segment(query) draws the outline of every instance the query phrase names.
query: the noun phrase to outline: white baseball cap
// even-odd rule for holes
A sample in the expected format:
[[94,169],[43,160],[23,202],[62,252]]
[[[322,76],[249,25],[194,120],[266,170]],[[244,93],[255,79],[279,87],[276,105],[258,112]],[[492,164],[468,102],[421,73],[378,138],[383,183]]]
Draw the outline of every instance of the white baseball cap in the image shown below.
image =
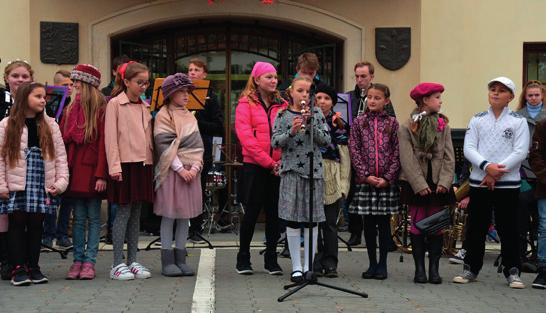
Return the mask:
[[501,76],[488,81],[488,88],[491,87],[492,84],[496,82],[500,83],[506,87],[511,91],[513,95],[515,95],[516,87],[513,81],[507,77]]

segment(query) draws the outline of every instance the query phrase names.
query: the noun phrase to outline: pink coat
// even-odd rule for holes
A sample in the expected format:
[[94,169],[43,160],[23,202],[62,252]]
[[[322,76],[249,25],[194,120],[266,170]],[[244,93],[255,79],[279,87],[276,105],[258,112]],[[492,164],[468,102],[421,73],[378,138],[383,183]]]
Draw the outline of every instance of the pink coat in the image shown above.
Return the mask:
[[272,169],[276,162],[280,161],[281,153],[280,149],[273,149],[271,146],[271,136],[276,116],[278,111],[287,107],[287,102],[283,100],[281,104],[273,104],[267,110],[260,104],[251,104],[247,97],[242,97],[239,101],[236,109],[235,120],[235,128],[237,136],[242,147],[243,162],[256,164],[264,168]]
[[[44,160],[45,182],[45,187],[55,186],[60,192],[64,192],[68,186],[69,178],[66,151],[60,130],[58,125],[53,118],[47,117],[46,118],[52,134],[55,151],[55,159],[51,160]],[[9,167],[4,159],[0,154],[0,193],[19,191],[25,190],[26,182],[26,167],[25,150],[28,146],[28,131],[26,125],[22,132],[20,150],[20,159],[15,167]],[[0,148],[4,144],[6,128],[9,117],[3,119],[0,123]]]

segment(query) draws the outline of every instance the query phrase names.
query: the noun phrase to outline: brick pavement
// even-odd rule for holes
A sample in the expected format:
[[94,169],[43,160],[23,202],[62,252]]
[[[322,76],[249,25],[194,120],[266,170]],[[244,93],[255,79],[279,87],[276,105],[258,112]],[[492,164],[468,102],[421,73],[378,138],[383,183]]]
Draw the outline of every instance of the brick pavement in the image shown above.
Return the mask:
[[[284,293],[282,286],[288,282],[290,259],[280,259],[280,263],[287,274],[283,276],[269,276],[263,270],[263,257],[258,254],[258,249],[252,250],[252,258],[255,274],[251,276],[237,275],[234,271],[236,248],[218,248],[216,252],[215,283],[216,312],[226,313],[237,312],[313,312],[498,312],[546,312],[546,291],[529,288],[535,274],[524,274],[523,279],[528,287],[522,290],[513,290],[507,287],[505,281],[492,265],[497,252],[487,252],[484,269],[479,278],[479,282],[467,285],[456,285],[448,281],[462,268],[457,265],[449,265],[446,258],[442,259],[440,271],[446,282],[441,285],[417,285],[412,282],[413,272],[413,261],[410,255],[404,255],[404,263],[399,262],[399,253],[389,254],[389,279],[384,281],[362,280],[359,275],[367,266],[367,257],[363,248],[352,252],[340,251],[339,278],[334,279],[321,278],[323,282],[367,292],[370,297],[365,299],[316,286],[307,287],[279,304],[276,299]],[[152,269],[153,278],[126,282],[112,281],[107,277],[112,256],[110,251],[103,250],[99,253],[97,268],[99,277],[92,281],[67,281],[63,279],[71,260],[61,260],[58,254],[48,253],[42,254],[42,268],[50,279],[50,284],[16,288],[10,286],[8,282],[0,282],[0,313],[46,312],[191,312],[193,293],[196,277],[167,278],[160,275],[159,251],[139,251],[139,258],[142,263]],[[189,264],[197,270],[199,261],[200,249],[190,249]],[[259,233],[254,238],[261,239],[263,234]],[[149,240],[143,237],[142,244]]]

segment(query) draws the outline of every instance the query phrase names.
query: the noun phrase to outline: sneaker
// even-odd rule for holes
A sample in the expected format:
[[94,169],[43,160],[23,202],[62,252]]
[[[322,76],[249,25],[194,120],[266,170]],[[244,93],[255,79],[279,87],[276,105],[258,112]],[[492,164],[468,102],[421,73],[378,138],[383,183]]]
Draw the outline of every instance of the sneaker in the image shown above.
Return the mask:
[[197,244],[201,244],[205,243],[205,241],[195,233],[194,233],[187,239],[191,242]]
[[252,268],[250,263],[241,263],[236,265],[236,270],[238,274],[245,275],[252,275],[253,273],[253,268]]
[[32,282],[32,283],[37,284],[41,284],[46,283],[48,282],[48,278],[44,275],[43,275],[39,267],[34,267],[36,268],[31,268],[29,271],[29,275]]
[[113,267],[110,273],[110,278],[116,280],[131,280],[135,279],[135,275],[132,273],[127,265],[123,263],[122,263],[118,265],[114,267]]
[[44,238],[41,243],[42,245],[41,251],[49,251],[53,246],[53,239],[48,238]]
[[25,267],[23,266],[17,265],[19,266],[16,266],[12,273],[11,284],[14,286],[27,286],[31,284],[32,282],[29,276]]
[[336,268],[332,267],[331,267],[324,269],[324,276],[330,278],[334,278],[338,277],[338,274]]
[[282,268],[281,268],[277,262],[272,263],[274,264],[268,264],[263,267],[268,271],[268,273],[271,275],[279,276],[283,274]]
[[466,250],[464,249],[460,249],[455,255],[449,258],[449,262],[452,264],[464,264],[464,259],[466,254]]
[[509,271],[509,276],[506,278],[510,288],[518,289],[522,289],[526,287],[525,286],[521,279],[519,274],[519,270],[515,267],[512,267]]
[[151,273],[149,269],[148,269],[142,265],[136,262],[134,262],[129,266],[129,270],[134,274],[135,278],[140,279],[146,279],[151,277]]
[[84,262],[81,268],[81,271],[79,275],[80,279],[85,280],[91,280],[95,278],[96,274],[94,266],[94,263],[90,262]]
[[541,289],[546,289],[546,268],[541,268],[543,269],[540,269],[537,276],[533,282],[532,284],[532,288]]
[[61,238],[56,241],[56,245],[61,248],[65,249],[69,249],[69,248],[73,247],[73,245],[69,238]]
[[75,280],[79,278],[81,269],[82,267],[82,262],[76,261],[75,261],[70,267],[66,277],[67,280]]
[[470,266],[465,264],[463,268],[463,272],[460,274],[454,277],[452,281],[455,283],[465,284],[467,283],[476,281],[477,277],[478,276],[470,271]]

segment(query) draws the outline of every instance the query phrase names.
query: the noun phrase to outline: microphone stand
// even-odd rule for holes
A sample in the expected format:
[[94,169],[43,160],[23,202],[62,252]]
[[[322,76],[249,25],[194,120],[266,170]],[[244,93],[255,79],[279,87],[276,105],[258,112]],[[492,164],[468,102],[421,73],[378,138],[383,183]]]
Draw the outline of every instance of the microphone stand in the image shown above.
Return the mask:
[[283,302],[288,297],[294,294],[305,287],[311,285],[316,285],[360,296],[364,298],[368,298],[368,294],[356,291],[319,282],[313,270],[313,254],[316,252],[312,250],[313,244],[313,220],[314,198],[314,120],[315,84],[313,83],[310,94],[309,108],[311,113],[310,117],[306,124],[310,135],[309,152],[307,155],[309,156],[309,181],[310,185],[309,200],[309,220],[307,226],[309,233],[309,254],[308,258],[309,262],[308,266],[309,270],[308,272],[304,273],[304,283],[294,283],[283,286],[284,290],[287,290],[291,288],[296,287],[278,298],[278,302]]

